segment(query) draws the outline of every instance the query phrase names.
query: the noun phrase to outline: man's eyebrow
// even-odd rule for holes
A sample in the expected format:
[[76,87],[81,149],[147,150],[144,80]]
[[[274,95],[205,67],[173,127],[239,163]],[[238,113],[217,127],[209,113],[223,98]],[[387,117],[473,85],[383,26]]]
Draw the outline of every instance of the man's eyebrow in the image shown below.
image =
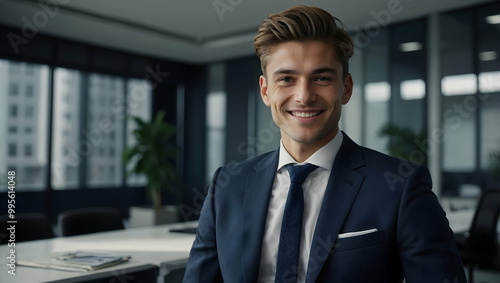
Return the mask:
[[[329,67],[323,67],[313,70],[312,74],[314,75],[317,74],[326,73],[330,73],[334,75],[337,75],[337,70],[333,68]],[[290,69],[279,69],[274,72],[273,72],[272,76],[274,77],[276,76],[285,74],[294,75],[298,74],[298,71],[297,71]]]
[[298,74],[298,72],[294,70],[286,69],[279,69],[274,72],[273,72],[272,76],[274,77],[278,75],[289,74]]
[[335,75],[337,74],[337,70],[333,68],[329,67],[322,67],[324,68],[319,68],[314,70],[312,73],[313,74],[327,73],[331,73]]

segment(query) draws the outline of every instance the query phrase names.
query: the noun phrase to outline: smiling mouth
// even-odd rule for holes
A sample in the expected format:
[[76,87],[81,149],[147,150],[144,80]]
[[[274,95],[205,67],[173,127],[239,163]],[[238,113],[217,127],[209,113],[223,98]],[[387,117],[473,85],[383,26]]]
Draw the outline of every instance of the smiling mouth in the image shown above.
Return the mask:
[[321,111],[311,112],[297,112],[293,111],[289,113],[296,117],[306,118],[313,117],[318,115],[322,112]]

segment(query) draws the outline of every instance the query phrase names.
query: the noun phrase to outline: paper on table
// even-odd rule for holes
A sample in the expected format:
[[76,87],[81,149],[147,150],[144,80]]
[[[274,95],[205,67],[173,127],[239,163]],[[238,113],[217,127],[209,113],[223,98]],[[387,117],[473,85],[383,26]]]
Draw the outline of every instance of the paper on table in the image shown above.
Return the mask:
[[132,257],[130,256],[106,252],[90,251],[74,251],[72,252],[68,252],[56,253],[44,256],[27,259],[20,259],[18,262],[19,265],[36,267],[75,271],[88,271],[95,270],[119,264],[127,261]]

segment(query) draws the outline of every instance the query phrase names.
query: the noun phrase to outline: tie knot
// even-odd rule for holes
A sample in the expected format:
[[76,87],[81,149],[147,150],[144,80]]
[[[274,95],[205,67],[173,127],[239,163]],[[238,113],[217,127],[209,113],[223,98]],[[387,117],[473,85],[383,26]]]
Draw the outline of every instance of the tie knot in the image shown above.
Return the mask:
[[294,164],[290,164],[286,165],[288,171],[290,175],[290,177],[291,183],[295,183],[302,184],[310,173],[315,170],[318,166],[311,164],[307,163],[309,164],[295,166]]

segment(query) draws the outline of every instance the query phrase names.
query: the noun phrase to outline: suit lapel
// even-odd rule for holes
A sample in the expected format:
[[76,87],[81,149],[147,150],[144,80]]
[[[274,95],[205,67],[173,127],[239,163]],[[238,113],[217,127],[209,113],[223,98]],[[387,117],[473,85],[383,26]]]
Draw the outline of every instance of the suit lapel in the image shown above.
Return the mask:
[[247,177],[243,207],[243,243],[242,260],[245,282],[257,282],[260,262],[262,242],[272,187],[278,163],[278,149],[254,166],[254,171],[249,173]]
[[344,134],[344,139],[341,147],[335,160],[326,190],[313,238],[307,272],[306,282],[315,282],[326,260],[333,250],[335,240],[350,210],[365,176],[354,170],[364,165],[363,157],[359,146],[352,141],[348,136]]

